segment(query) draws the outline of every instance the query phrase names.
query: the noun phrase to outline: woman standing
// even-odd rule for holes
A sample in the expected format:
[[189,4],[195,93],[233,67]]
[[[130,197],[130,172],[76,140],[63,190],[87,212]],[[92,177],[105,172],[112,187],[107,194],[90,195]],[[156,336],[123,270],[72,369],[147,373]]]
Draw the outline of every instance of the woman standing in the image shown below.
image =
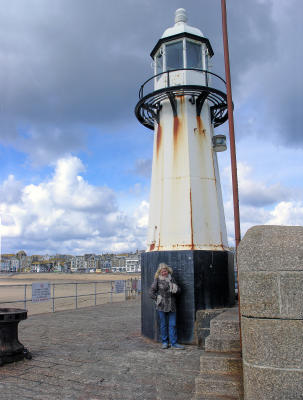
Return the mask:
[[169,342],[173,349],[184,349],[184,346],[177,343],[176,320],[176,296],[180,291],[180,289],[172,276],[172,270],[166,263],[160,263],[155,275],[154,281],[150,290],[150,296],[156,303],[156,308],[158,312],[160,323],[160,330],[163,350],[169,348]]

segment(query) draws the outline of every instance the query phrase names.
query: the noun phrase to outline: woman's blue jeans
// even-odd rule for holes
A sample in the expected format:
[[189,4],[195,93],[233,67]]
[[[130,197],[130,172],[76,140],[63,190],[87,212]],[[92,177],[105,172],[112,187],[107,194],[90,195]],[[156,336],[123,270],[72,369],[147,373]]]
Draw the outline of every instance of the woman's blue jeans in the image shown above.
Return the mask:
[[176,312],[168,312],[158,311],[159,318],[160,324],[160,331],[162,343],[170,343],[172,345],[176,344],[177,340],[176,325]]

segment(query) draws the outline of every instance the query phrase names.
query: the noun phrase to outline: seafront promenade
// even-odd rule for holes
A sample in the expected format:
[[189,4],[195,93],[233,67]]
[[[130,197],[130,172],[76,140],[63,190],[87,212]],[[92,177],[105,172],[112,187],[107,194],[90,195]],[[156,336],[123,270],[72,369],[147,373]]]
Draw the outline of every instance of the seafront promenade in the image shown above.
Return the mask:
[[5,365],[0,368],[0,399],[7,400],[100,400],[192,400],[195,385],[195,379],[200,369],[200,356],[203,352],[195,346],[187,346],[184,351],[160,349],[160,344],[144,339],[140,334],[140,299],[125,301],[91,307],[30,316],[27,320],[19,323],[19,339],[32,353],[33,359]]

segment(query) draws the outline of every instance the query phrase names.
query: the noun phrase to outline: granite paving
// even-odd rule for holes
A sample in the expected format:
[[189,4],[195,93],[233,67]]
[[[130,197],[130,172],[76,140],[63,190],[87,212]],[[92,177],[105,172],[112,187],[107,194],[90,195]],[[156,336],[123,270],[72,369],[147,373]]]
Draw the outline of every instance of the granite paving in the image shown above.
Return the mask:
[[186,346],[185,350],[162,350],[160,344],[147,339],[141,336],[141,311],[140,298],[123,302],[106,304],[94,307],[31,316],[19,324],[19,339],[31,352],[33,356],[32,360],[26,360],[4,365],[0,369],[0,399],[7,400],[37,399],[42,400],[104,400],[183,400],[192,399],[195,388],[195,378],[199,373],[202,350],[195,346]]

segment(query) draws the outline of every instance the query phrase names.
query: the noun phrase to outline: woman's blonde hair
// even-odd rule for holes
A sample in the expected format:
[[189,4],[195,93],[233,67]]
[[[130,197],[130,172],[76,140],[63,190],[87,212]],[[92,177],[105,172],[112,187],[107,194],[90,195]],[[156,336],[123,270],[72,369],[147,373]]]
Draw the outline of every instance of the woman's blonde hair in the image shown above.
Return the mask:
[[166,269],[172,276],[173,271],[171,267],[170,267],[165,263],[160,263],[157,270],[155,274],[155,278],[158,278],[160,274],[161,270]]

